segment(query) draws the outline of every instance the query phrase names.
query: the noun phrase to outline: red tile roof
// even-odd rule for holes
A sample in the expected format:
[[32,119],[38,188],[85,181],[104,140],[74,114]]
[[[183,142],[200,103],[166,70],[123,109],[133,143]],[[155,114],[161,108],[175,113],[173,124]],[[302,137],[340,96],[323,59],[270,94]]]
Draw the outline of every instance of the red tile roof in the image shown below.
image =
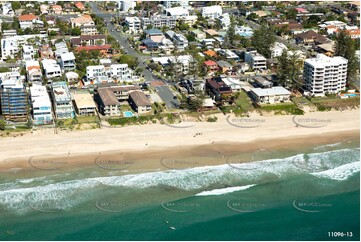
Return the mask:
[[103,45],[99,46],[95,45],[96,46],[79,46],[74,50],[78,51],[82,51],[82,50],[86,51],[101,50],[106,50],[111,48],[111,45]]
[[78,9],[82,10],[86,8],[84,6],[83,3],[80,2],[76,2],[75,5]]
[[18,20],[21,21],[31,21],[38,18],[39,17],[33,14],[26,14],[28,15],[23,15],[19,16]]
[[207,66],[212,66],[217,65],[217,63],[211,60],[207,60],[209,61],[205,61],[204,64]]

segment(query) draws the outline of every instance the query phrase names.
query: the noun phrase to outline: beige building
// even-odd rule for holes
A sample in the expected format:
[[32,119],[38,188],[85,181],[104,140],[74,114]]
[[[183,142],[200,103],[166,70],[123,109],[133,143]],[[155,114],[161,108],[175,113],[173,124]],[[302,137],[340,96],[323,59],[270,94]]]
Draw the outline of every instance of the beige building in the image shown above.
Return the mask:
[[135,91],[129,94],[129,103],[136,112],[140,114],[149,112],[150,110],[151,112],[151,104],[147,97],[146,96],[142,91]]
[[72,93],[72,96],[76,113],[79,115],[96,115],[96,107],[92,97],[90,93]]

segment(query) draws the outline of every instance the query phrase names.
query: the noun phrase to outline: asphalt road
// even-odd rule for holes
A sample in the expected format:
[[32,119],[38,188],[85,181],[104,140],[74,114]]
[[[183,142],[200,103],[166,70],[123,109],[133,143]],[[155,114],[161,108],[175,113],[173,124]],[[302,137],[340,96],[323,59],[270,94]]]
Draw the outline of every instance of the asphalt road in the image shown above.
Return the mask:
[[174,95],[169,88],[169,86],[157,86],[155,88],[157,92],[157,93],[164,102],[165,103],[167,108],[169,109],[174,108],[178,108],[180,104],[180,102],[176,99],[174,99]]
[[117,31],[115,26],[111,21],[112,17],[116,16],[116,14],[104,13],[102,13],[100,9],[97,7],[95,2],[90,2],[90,5],[92,9],[92,12],[98,16],[103,18],[107,24],[107,28],[110,35],[115,38],[127,54],[138,58],[138,67],[142,68],[144,72],[140,73],[144,76],[146,82],[150,82],[151,81],[159,78],[154,75],[150,71],[146,69],[146,65],[143,61],[150,59],[150,57],[145,55],[143,55],[134,50],[128,42],[127,40],[128,36],[121,32]]

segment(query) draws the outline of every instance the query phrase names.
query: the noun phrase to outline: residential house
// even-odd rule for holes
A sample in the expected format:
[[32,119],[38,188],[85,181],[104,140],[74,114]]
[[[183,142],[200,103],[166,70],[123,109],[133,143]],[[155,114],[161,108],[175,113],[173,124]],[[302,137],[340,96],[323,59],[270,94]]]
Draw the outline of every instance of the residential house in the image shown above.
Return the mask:
[[35,83],[41,85],[43,80],[42,77],[43,77],[40,65],[38,61],[34,60],[30,60],[25,62],[25,66],[27,79],[28,83]]
[[93,99],[92,95],[90,93],[86,92],[84,93],[79,92],[75,93],[72,93],[72,98],[74,102],[74,106],[75,110],[78,115],[94,116],[97,114],[96,111],[96,106]]
[[76,64],[75,57],[73,52],[68,52],[60,55],[60,65],[61,67],[65,72],[75,70],[76,66]]
[[52,106],[48,92],[46,87],[41,85],[34,85],[30,87],[31,104],[33,121],[34,125],[42,125],[51,124],[53,123]]
[[249,93],[253,100],[258,103],[270,103],[270,104],[290,101],[290,97],[291,93],[288,90],[281,86],[275,86],[277,87],[265,88],[251,88],[251,90]]
[[254,33],[252,28],[245,26],[236,26],[235,29],[235,34],[242,36],[240,37],[244,37],[248,38],[252,37]]
[[180,50],[184,50],[188,45],[188,41],[186,37],[184,35],[175,33],[174,31],[166,31],[165,36],[169,38],[174,44],[176,48]]
[[168,9],[174,7],[174,6],[178,6],[183,8],[187,8],[188,6],[189,1],[187,0],[173,0],[169,1],[162,1],[162,3],[164,6],[164,7]]
[[106,35],[100,34],[98,35],[82,35],[78,37],[74,37],[70,39],[71,43],[73,47],[79,46],[83,46],[100,45],[104,45],[106,42]]
[[147,113],[151,111],[151,104],[147,97],[146,96],[142,91],[134,91],[129,94],[129,103],[133,109],[135,111],[140,114]]
[[24,29],[29,28],[31,29],[36,26],[43,26],[43,22],[41,21],[40,20],[39,16],[37,16],[33,14],[25,14],[27,15],[22,15],[18,17],[18,21],[19,21],[20,28],[24,30]]
[[23,61],[27,61],[35,59],[34,58],[35,53],[34,50],[33,46],[29,45],[23,45],[23,52],[22,50],[23,57]]
[[95,25],[94,21],[93,21],[91,16],[89,15],[82,15],[82,16],[74,18],[70,18],[70,21],[72,28],[77,27],[85,26],[90,25]]
[[118,2],[118,6],[119,10],[124,11],[122,12],[127,12],[131,10],[132,8],[134,11],[135,6],[136,8],[137,2],[138,1],[130,0],[123,0]]
[[157,43],[151,39],[145,39],[141,41],[141,43],[140,50],[155,51],[159,49],[159,47],[158,43]]
[[41,4],[40,6],[40,10],[41,14],[48,14],[49,12],[49,5],[45,4]]
[[149,38],[153,36],[163,36],[163,32],[159,29],[154,28],[145,30],[144,31],[146,38]]
[[211,98],[215,100],[215,101],[219,101],[223,99],[224,96],[231,95],[232,93],[232,89],[228,85],[224,83],[221,77],[215,77],[207,79],[206,78],[206,82],[205,89],[207,94],[211,96]]
[[41,59],[49,59],[54,58],[54,53],[51,47],[47,44],[46,45],[42,45],[39,49],[39,55]]
[[304,63],[304,75],[305,89],[309,91],[312,95],[319,96],[323,96],[328,93],[335,94],[346,89],[347,71],[348,60],[344,58],[339,56],[333,57],[328,57],[323,54],[318,54],[317,57],[313,58],[306,59]]
[[67,85],[66,82],[54,82],[52,83],[51,84],[51,91],[52,99],[53,103],[54,113],[57,119],[61,119],[74,118],[75,116],[74,108],[72,103],[72,99]]
[[133,75],[133,71],[129,68],[127,64],[112,64],[108,65],[102,64],[104,65],[88,66],[87,65],[86,70],[87,82],[94,84],[101,83],[101,80],[107,79],[105,78],[104,77],[112,78],[113,79],[108,79],[107,78],[108,82],[112,82],[117,81],[117,82],[124,81],[132,81]]
[[219,68],[217,63],[211,60],[207,60],[209,61],[205,61],[203,64],[203,66],[207,71],[208,72],[214,72],[218,71],[218,67]]
[[199,41],[206,38],[206,34],[200,30],[196,29],[195,30],[191,30],[190,33],[192,35]]
[[276,42],[271,46],[270,51],[271,49],[271,58],[275,58],[281,56],[283,51],[286,51],[288,49],[286,45],[280,42]]
[[62,75],[60,66],[57,64],[56,60],[50,59],[44,59],[42,62],[43,67],[45,76],[47,79],[56,78],[54,77],[59,77]]
[[81,2],[75,2],[75,4],[74,4],[76,8],[80,10],[80,11],[84,11],[85,9],[85,7],[83,3]]
[[233,66],[229,63],[227,61],[219,60],[221,61],[217,61],[217,65],[219,66],[219,69],[222,73],[227,74],[231,74],[233,69]]
[[108,55],[108,56],[114,54],[112,53],[116,53],[116,51],[112,49],[111,45],[94,45],[90,46],[79,46],[75,48],[76,53],[77,52],[86,51],[84,52],[96,51],[100,51],[100,54],[105,55],[103,56]]
[[323,36],[324,35],[319,34],[312,30],[311,30],[295,35],[295,40],[296,44],[310,45],[314,45],[323,44],[329,42],[330,40]]
[[58,15],[62,14],[63,10],[61,6],[59,5],[52,5],[51,8],[51,12],[54,14]]

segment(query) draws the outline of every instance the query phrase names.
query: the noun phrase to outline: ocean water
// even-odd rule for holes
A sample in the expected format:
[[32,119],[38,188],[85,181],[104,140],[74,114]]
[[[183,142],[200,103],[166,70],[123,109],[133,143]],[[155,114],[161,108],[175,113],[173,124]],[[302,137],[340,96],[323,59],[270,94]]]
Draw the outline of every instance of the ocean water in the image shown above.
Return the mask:
[[87,169],[64,173],[23,173],[16,169],[0,175],[0,240],[351,240],[358,241],[360,237],[360,188],[360,154],[359,143],[354,140],[343,140],[342,142],[304,149],[298,154],[288,155],[286,148],[279,152],[279,158],[264,159],[244,164],[229,164],[177,170],[157,171],[138,174],[121,174],[121,172],[107,171],[100,172]]

